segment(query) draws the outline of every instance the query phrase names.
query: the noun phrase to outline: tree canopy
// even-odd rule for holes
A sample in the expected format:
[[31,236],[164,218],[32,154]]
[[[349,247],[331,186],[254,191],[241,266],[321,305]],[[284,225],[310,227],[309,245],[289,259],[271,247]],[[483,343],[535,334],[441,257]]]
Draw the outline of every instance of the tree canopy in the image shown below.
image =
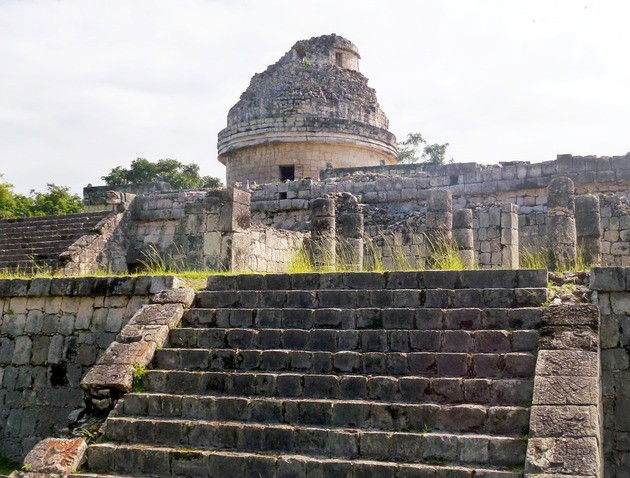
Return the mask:
[[14,192],[12,184],[1,181],[3,176],[0,173],[0,214],[0,218],[10,218],[77,213],[83,209],[83,204],[81,198],[75,194],[71,194],[69,188],[51,183],[47,184],[47,189],[43,192],[33,190],[27,195],[18,194]]
[[112,186],[160,182],[160,181],[167,182],[175,189],[179,190],[186,189],[209,188],[214,188],[222,186],[220,179],[210,176],[201,176],[199,172],[199,166],[196,164],[184,164],[177,160],[173,159],[161,159],[156,162],[152,162],[144,158],[138,158],[131,163],[129,168],[118,166],[112,169],[108,175],[102,177],[106,184]]
[[406,140],[398,144],[398,158],[401,163],[409,163],[426,162],[432,164],[443,164],[447,162],[446,157],[446,150],[450,143],[445,143],[441,144],[437,143],[429,144],[427,142],[420,133],[409,133]]

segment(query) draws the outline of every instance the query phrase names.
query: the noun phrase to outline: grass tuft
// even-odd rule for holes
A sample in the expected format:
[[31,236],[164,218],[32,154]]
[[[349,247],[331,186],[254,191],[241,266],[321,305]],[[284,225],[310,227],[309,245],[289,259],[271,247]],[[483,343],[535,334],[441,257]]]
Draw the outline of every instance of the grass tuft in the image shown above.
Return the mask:
[[143,393],[146,389],[145,381],[146,371],[146,367],[139,364],[133,364],[133,380],[132,391],[135,393]]

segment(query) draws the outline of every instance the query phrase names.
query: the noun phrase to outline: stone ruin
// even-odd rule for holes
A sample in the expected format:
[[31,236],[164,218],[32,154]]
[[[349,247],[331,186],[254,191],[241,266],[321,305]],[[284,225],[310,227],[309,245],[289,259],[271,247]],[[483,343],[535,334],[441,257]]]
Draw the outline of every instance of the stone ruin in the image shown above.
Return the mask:
[[[0,221],[0,269],[54,273],[54,278],[0,279],[0,455],[26,461],[26,467],[14,477],[73,476],[88,478],[123,476],[211,477],[238,476],[317,478],[327,477],[584,478],[629,476],[630,280],[630,155],[609,157],[559,155],[554,161],[444,164],[397,164],[395,140],[374,93],[359,70],[359,49],[343,37],[328,35],[298,42],[276,63],[257,75],[229,113],[227,126],[219,135],[219,159],[227,168],[228,188],[176,191],[166,183],[115,187],[89,186],[84,189],[85,213]],[[586,296],[593,303],[549,305],[548,271],[522,268],[521,258],[539,250],[547,268],[602,265],[591,270]],[[193,291],[177,277],[141,275],[163,267],[233,272],[210,276],[201,290]],[[446,247],[467,270],[439,270]],[[304,254],[316,272],[287,273]],[[102,272],[139,274],[103,277]]]

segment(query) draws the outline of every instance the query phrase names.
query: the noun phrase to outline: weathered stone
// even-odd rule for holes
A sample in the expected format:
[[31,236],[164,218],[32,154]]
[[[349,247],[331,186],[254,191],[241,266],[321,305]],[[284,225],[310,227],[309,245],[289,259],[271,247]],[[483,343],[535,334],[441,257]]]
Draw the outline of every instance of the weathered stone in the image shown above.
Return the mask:
[[152,296],[151,301],[159,304],[176,303],[181,304],[186,308],[191,306],[194,300],[195,296],[194,290],[189,288],[180,288],[176,289],[170,289],[164,290]]
[[599,455],[597,443],[597,439],[593,437],[587,438],[531,438],[528,442],[526,473],[536,473],[541,472],[565,474],[571,475],[592,476],[597,475],[599,466]]
[[42,473],[55,473],[65,476],[77,470],[82,461],[87,448],[87,444],[84,439],[80,438],[69,439],[57,438],[48,438],[38,443],[29,453],[24,460],[24,464],[30,471]]

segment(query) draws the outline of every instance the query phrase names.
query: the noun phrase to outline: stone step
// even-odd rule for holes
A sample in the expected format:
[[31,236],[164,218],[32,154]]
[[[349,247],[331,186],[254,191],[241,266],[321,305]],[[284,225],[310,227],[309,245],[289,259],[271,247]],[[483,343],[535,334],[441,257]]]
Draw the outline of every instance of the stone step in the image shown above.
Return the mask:
[[88,221],[95,222],[111,214],[111,211],[100,211],[96,212],[85,212],[61,215],[33,216],[19,218],[5,219],[0,219],[0,228],[2,230],[27,226],[40,226],[54,224],[60,224],[67,223],[71,224],[75,223]]
[[285,308],[218,308],[195,308],[187,310],[182,320],[182,325],[189,327],[254,328],[312,329],[317,328],[350,330],[355,329],[388,329],[451,330],[500,329],[506,330],[535,329],[539,327],[542,319],[543,308],[454,308],[450,309],[432,308],[362,308],[352,309],[328,308],[309,309]]
[[496,434],[521,436],[527,434],[529,429],[529,408],[519,407],[484,406],[471,404],[459,405],[419,404],[363,401],[359,400],[291,399],[256,398],[215,396],[132,393],[125,396],[120,413],[125,416],[143,416],[215,421],[220,420],[343,427],[409,432],[413,431],[425,433],[429,431]]
[[292,290],[341,289],[446,289],[469,288],[541,288],[547,286],[547,270],[480,270],[458,271],[396,271],[379,273],[361,272],[320,273],[219,275],[208,277],[207,290]]
[[295,398],[347,399],[397,402],[452,404],[478,404],[512,406],[531,406],[533,379],[496,379],[425,377],[410,376],[406,377],[286,373],[240,372],[216,372],[157,370],[147,370],[144,381],[147,392],[155,393],[247,396]]
[[539,334],[537,330],[478,330],[474,331],[458,330],[395,330],[373,329],[351,330],[321,329],[268,329],[228,328],[178,328],[172,330],[169,336],[170,347],[180,348],[212,348],[257,349],[261,350],[276,349],[324,351],[399,352],[520,352],[537,350]]
[[22,240],[44,241],[48,238],[68,238],[80,236],[92,232],[96,223],[83,224],[69,224],[59,228],[51,226],[34,226],[26,228],[18,229],[11,231],[0,231],[0,241],[3,243],[13,243]]
[[210,450],[214,449],[253,452],[299,453],[310,456],[324,456],[332,458],[394,461],[410,463],[421,463],[429,459],[461,464],[491,464],[497,466],[509,466],[524,463],[527,440],[516,437],[476,434],[390,432],[330,427],[298,426],[221,421],[193,421],[150,417],[108,417],[106,424],[105,439],[120,443],[150,443],[154,445]]
[[[213,450],[209,451],[140,445],[120,445],[108,443],[91,444],[87,452],[87,466],[91,472],[112,473],[153,476],[216,478],[240,477],[277,478],[468,478],[522,478],[523,473],[488,467],[469,467],[440,462],[430,456],[426,461],[430,464],[408,464],[380,461],[326,459],[301,455],[252,453]],[[82,474],[87,478],[92,478],[104,475]]]
[[30,236],[22,237],[18,239],[4,240],[0,239],[0,250],[11,250],[27,248],[52,247],[63,247],[72,243],[75,239],[75,234],[69,234],[67,235],[60,235],[50,236],[46,235],[38,237]]
[[4,269],[22,272],[38,272],[36,271],[46,272],[50,269],[55,269],[58,265],[58,259],[40,259],[35,261],[31,259],[27,260],[21,260],[17,261],[7,260],[0,261],[0,269]]
[[19,256],[30,256],[53,255],[57,255],[66,250],[73,242],[66,242],[62,245],[40,246],[34,247],[26,246],[7,249],[0,247],[0,259],[8,259]]
[[525,352],[511,353],[470,353],[422,352],[401,353],[389,352],[327,352],[287,350],[281,349],[263,350],[241,349],[205,349],[165,348],[156,351],[154,362],[155,368],[169,370],[199,370],[214,371],[231,370],[254,371],[282,371],[304,373],[363,374],[370,375],[443,377],[494,378],[526,378],[533,377],[536,360],[535,354]]
[[305,308],[309,309],[322,308],[348,308],[352,309],[368,307],[383,308],[393,307],[464,308],[489,308],[535,307],[542,305],[547,299],[547,288],[495,288],[493,289],[409,289],[352,290],[348,289],[330,290],[261,290],[201,291],[197,293],[197,307],[206,308]]
[[8,254],[0,256],[0,264],[5,263],[25,263],[31,261],[38,262],[42,260],[46,260],[50,259],[54,260],[58,259],[58,257],[63,250],[58,250],[60,251],[26,254],[22,253]]

